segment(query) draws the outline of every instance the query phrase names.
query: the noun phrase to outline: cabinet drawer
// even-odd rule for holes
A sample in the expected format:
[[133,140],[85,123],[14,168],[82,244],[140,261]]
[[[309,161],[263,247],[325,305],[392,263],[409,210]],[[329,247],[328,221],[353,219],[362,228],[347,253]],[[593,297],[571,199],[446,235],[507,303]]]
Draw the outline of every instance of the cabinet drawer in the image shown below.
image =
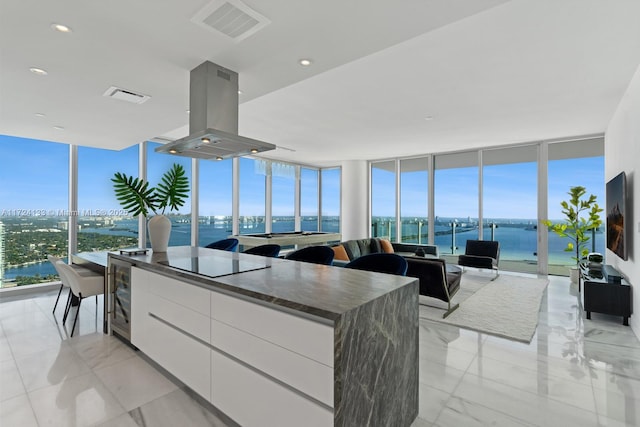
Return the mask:
[[276,427],[289,426],[333,426],[333,411],[301,396],[281,385],[271,381],[258,373],[214,351],[212,351],[212,402],[215,406],[242,426]]
[[153,360],[207,400],[210,400],[211,386],[211,351],[209,347],[176,329],[168,324],[163,320],[156,318],[148,313],[153,313],[153,308],[149,303],[155,296],[141,292],[136,292],[134,287],[135,302],[132,318],[132,343]]
[[334,366],[334,332],[333,327],[257,304],[235,298],[216,292],[211,292],[211,318],[258,337],[299,354],[305,356],[330,367]]
[[210,342],[210,319],[209,317],[167,300],[157,295],[146,293],[147,302],[146,306],[147,310],[146,314],[150,313],[155,316],[185,332],[194,336],[206,343]]
[[187,307],[209,317],[210,313],[210,300],[209,291],[203,288],[193,285],[155,273],[154,273],[134,267],[132,269],[132,282],[136,286],[140,286],[143,291],[160,296],[177,304]]
[[333,407],[333,397],[334,377],[333,368],[281,347],[215,320],[211,320],[212,345],[224,351],[263,372],[322,402],[329,407]]

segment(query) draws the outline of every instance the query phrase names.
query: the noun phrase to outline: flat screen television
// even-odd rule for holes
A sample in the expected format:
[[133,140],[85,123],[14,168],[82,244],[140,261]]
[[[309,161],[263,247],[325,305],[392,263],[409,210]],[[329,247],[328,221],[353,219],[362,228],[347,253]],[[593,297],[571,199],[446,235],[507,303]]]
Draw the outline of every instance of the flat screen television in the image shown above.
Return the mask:
[[627,260],[625,215],[626,213],[626,177],[624,171],[606,183],[606,243],[608,249],[624,260]]

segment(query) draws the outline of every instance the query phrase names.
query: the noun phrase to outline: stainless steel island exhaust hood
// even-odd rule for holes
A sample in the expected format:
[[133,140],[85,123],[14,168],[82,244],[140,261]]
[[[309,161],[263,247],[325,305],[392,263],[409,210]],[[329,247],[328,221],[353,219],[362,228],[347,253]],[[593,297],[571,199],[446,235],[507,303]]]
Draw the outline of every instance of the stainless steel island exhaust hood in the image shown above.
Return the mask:
[[194,158],[219,160],[267,151],[275,149],[275,145],[254,139],[238,136],[238,74],[211,62],[207,61],[190,71],[190,108],[189,135],[156,148],[156,152],[171,154]]

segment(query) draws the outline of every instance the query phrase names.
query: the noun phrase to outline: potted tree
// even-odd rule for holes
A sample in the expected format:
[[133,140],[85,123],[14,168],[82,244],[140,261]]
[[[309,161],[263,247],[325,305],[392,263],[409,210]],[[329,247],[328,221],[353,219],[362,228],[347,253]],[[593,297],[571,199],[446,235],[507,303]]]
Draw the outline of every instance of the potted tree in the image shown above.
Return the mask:
[[111,180],[114,184],[115,195],[122,207],[134,216],[141,215],[147,217],[151,211],[155,215],[148,220],[149,236],[153,252],[166,252],[171,228],[171,221],[164,215],[167,208],[171,211],[176,211],[184,204],[189,192],[189,182],[184,169],[181,165],[175,163],[161,178],[161,182],[155,187],[150,187],[147,181],[118,172],[116,172]]
[[562,211],[565,217],[565,221],[560,223],[553,224],[550,220],[543,220],[542,223],[559,236],[568,238],[570,240],[564,250],[566,252],[572,252],[576,255],[571,258],[577,263],[570,271],[570,275],[572,283],[577,283],[578,277],[578,266],[581,259],[586,256],[589,252],[586,244],[590,239],[588,232],[601,226],[602,222],[599,213],[603,211],[596,202],[596,196],[592,194],[586,199],[581,199],[586,193],[586,189],[581,186],[570,187],[569,193],[570,197],[568,201],[561,201]]

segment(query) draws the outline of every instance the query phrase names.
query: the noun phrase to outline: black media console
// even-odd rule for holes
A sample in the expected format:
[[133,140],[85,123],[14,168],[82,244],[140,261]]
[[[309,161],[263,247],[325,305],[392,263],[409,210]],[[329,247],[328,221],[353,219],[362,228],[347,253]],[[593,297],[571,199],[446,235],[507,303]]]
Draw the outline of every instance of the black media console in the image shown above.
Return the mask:
[[580,274],[584,287],[584,307],[587,319],[591,319],[591,312],[622,316],[624,325],[628,326],[628,318],[633,314],[632,299],[632,288],[630,284],[623,279],[618,279],[619,275],[613,267],[607,265],[600,269],[595,270],[584,267],[580,269]]

